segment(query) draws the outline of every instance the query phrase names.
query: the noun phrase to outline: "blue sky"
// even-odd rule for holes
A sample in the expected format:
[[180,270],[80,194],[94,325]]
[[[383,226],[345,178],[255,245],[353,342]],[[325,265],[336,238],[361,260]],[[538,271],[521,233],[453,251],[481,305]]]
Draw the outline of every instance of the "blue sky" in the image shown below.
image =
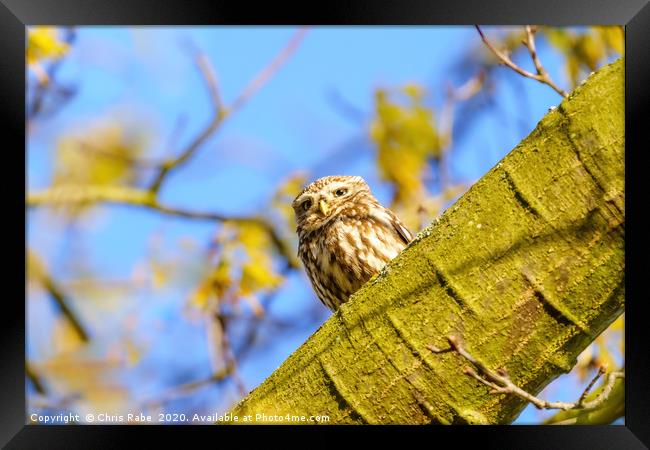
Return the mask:
[[[366,133],[373,106],[373,91],[379,87],[397,87],[414,81],[430,88],[429,101],[438,106],[443,99],[445,82],[463,83],[452,69],[460,57],[481,41],[472,27],[408,27],[312,27],[296,53],[243,108],[235,113],[187,166],[172,175],[161,193],[162,202],[191,209],[236,214],[260,214],[277,186],[292,171],[307,170],[313,178],[335,172],[364,175],[381,201],[388,202],[389,191],[381,185],[372,163],[374,151]],[[37,190],[49,186],[57,138],[67,133],[82,130],[95,120],[112,117],[142,128],[151,136],[149,157],[167,157],[191,139],[210,117],[211,106],[203,81],[187,50],[192,45],[206,54],[216,69],[224,102],[229,103],[287,42],[296,28],[280,27],[82,27],[66,61],[61,65],[60,80],[76,85],[77,93],[54,118],[41,121],[30,136],[28,150],[28,189]],[[51,221],[44,210],[29,212],[28,245],[39,250],[55,276],[65,280],[72,272],[72,250],[81,246],[89,253],[87,265],[108,279],[130,278],[134,267],[148,255],[151,233],[161,233],[165,245],[174,247],[183,236],[205,243],[215,230],[210,223],[196,223],[113,205],[94,213],[82,237],[66,238],[63,225]],[[128,313],[138,314],[140,327],[147,329],[163,323],[162,344],[148,350],[142,364],[120,375],[133,381],[147,379],[150,367],[167,367],[187,374],[188,381],[209,374],[202,324],[182,316],[187,291],[171,290],[152,297],[143,295],[120,299],[119,313],[112,318],[100,315],[79,297],[74,304],[101,338],[96,346],[107,346],[112,328]],[[451,168],[455,178],[470,181],[478,179],[532,130],[536,122],[561,98],[547,87],[512,73],[498,87],[496,112],[481,117],[455,145]],[[290,334],[286,333],[250,357],[240,370],[249,390],[261,382],[318,327],[317,323]],[[301,273],[289,277],[273,309],[295,319],[296,312],[313,310],[315,300]],[[37,331],[51,313],[45,306],[31,310],[28,350],[36,360],[50,356],[42,341],[47,339],[47,326]],[[567,86],[559,55],[542,47],[541,59],[559,84]],[[360,111],[366,122],[360,123],[344,115],[333,103],[337,96]],[[167,385],[164,376],[148,384],[152,394]],[[218,398],[216,391],[209,398],[216,407],[226,407],[229,397]],[[528,408],[518,422],[538,421],[534,409]],[[574,386],[568,384],[553,395],[575,396]],[[324,321],[329,314],[323,309],[319,315]],[[147,388],[133,395],[147,395]],[[173,135],[180,122],[181,133]]]

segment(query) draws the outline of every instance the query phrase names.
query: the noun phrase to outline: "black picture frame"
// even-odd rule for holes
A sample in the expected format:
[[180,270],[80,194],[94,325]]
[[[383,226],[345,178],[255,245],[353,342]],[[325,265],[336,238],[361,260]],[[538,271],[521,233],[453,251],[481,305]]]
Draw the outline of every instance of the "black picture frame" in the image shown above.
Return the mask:
[[[627,214],[632,224],[632,245],[626,249],[626,410],[624,426],[559,426],[417,427],[363,427],[370,435],[395,430],[432,434],[424,437],[433,445],[445,435],[457,444],[472,440],[483,448],[580,448],[597,449],[648,448],[650,441],[649,352],[646,345],[650,341],[644,308],[648,296],[642,285],[645,273],[644,252],[648,247],[643,217],[645,198],[639,190],[646,167],[641,161],[650,141],[646,123],[650,101],[650,7],[647,0],[520,0],[516,2],[473,0],[438,2],[427,0],[380,1],[376,0],[348,0],[335,3],[282,5],[277,2],[247,3],[168,0],[131,0],[127,2],[91,0],[0,0],[0,106],[4,144],[2,180],[9,193],[3,195],[5,260],[7,265],[5,281],[18,291],[21,275],[11,276],[7,270],[24,270],[16,261],[25,261],[26,255],[15,235],[25,236],[26,224],[19,219],[26,216],[20,192],[26,185],[24,165],[26,153],[22,156],[18,149],[25,144],[25,34],[27,25],[112,25],[267,24],[290,25],[306,24],[395,25],[549,24],[556,25],[626,25],[626,172]],[[125,448],[143,433],[151,439],[168,441],[172,433],[191,429],[192,441],[184,441],[185,445],[207,437],[216,446],[214,434],[226,431],[240,433],[240,439],[248,439],[252,430],[266,434],[287,429],[283,427],[231,427],[53,426],[25,425],[25,305],[13,294],[4,296],[0,318],[1,365],[0,374],[0,445],[15,449],[48,448]],[[310,441],[319,433],[356,430],[356,427],[307,427]],[[308,436],[291,429],[292,440],[302,441]]]

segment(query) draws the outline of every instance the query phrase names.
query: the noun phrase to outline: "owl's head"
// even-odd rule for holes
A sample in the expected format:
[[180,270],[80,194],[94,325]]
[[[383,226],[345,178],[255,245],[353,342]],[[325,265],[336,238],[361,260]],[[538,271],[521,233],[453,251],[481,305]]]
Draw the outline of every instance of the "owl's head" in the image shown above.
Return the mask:
[[308,185],[295,199],[292,204],[295,214],[299,232],[311,232],[323,226],[341,214],[354,214],[355,206],[362,197],[371,196],[370,189],[366,182],[360,176],[328,176],[319,179]]

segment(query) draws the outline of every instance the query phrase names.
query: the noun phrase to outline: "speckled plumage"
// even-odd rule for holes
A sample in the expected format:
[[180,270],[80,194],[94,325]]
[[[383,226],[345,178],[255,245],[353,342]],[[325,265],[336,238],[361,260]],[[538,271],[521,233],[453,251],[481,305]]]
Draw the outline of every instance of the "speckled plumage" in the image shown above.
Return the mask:
[[412,235],[401,223],[394,213],[381,205],[374,197],[364,180],[357,176],[329,176],[317,180],[306,187],[292,203],[296,215],[299,244],[298,254],[304,265],[317,297],[333,312],[376,273],[377,273],[411,241]]

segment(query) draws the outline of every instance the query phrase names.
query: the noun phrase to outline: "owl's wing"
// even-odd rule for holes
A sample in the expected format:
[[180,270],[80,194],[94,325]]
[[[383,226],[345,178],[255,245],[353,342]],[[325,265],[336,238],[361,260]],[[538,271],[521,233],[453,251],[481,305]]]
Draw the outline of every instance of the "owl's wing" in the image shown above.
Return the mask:
[[402,224],[395,214],[388,210],[388,214],[390,218],[390,222],[393,227],[399,236],[405,244],[410,243],[413,237],[410,231],[405,227]]

